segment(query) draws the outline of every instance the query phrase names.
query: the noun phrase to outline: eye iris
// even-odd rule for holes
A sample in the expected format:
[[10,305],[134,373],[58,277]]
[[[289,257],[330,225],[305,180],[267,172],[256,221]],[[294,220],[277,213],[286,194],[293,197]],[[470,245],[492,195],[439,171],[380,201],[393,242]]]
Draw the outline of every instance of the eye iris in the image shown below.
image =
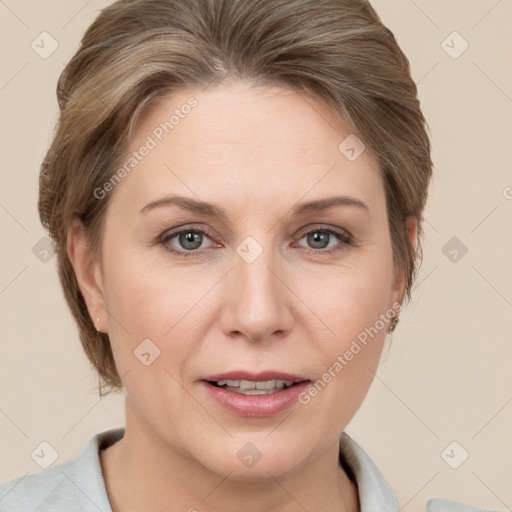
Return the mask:
[[[324,233],[316,231],[308,235],[308,243],[312,244],[313,248],[318,249],[324,248],[328,245],[329,237],[330,236],[328,233]],[[318,244],[319,242],[320,246],[317,246],[314,244]]]
[[200,247],[202,242],[202,234],[197,232],[188,231],[180,233],[179,238],[180,245],[187,250],[192,250],[196,249]]

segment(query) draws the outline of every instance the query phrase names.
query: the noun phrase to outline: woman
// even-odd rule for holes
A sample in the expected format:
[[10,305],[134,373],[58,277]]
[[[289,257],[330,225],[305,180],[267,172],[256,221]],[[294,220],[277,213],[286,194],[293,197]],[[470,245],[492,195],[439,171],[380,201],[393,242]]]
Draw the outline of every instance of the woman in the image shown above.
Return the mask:
[[[429,141],[407,60],[368,2],[353,0],[130,0],[117,2],[103,11],[85,34],[81,46],[61,76],[57,93],[61,112],[58,130],[41,169],[39,209],[41,219],[55,243],[60,278],[86,353],[107,388],[126,390],[126,427],[96,434],[78,457],[62,465],[0,486],[0,510],[207,511],[398,511],[395,494],[360,446],[344,432],[368,391],[387,335],[397,327],[400,311],[411,290],[421,253],[422,218],[432,166]],[[430,500],[428,511],[474,510],[445,500]]]

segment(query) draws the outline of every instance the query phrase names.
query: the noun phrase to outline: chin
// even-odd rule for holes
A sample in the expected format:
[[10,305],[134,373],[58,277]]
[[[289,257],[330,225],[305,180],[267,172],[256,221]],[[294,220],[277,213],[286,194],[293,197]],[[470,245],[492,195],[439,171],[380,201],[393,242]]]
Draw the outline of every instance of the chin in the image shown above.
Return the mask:
[[[293,472],[305,462],[304,450],[299,450],[300,442],[293,442],[293,436],[287,436],[286,441],[281,437],[272,441],[265,438],[269,433],[253,435],[239,435],[225,444],[217,443],[213,439],[209,441],[211,445],[198,453],[197,458],[201,465],[213,472],[223,475],[229,475],[229,479],[242,482],[262,482],[284,477]],[[212,451],[212,445],[216,447]]]

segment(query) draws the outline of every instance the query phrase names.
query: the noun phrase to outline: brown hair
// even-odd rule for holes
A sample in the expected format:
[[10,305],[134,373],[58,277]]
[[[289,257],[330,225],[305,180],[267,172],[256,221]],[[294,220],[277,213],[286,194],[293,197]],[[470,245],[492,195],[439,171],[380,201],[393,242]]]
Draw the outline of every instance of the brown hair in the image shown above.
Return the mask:
[[101,395],[105,385],[119,389],[123,385],[114,362],[108,335],[95,330],[66,251],[67,230],[73,218],[80,218],[95,254],[100,254],[102,229],[109,197],[99,200],[93,191],[106,182],[122,162],[130,135],[149,105],[179,89],[197,86],[202,87],[229,79],[281,85],[313,95],[331,108],[376,156],[384,180],[395,268],[406,278],[408,300],[422,254],[420,242],[416,254],[408,241],[404,220],[411,215],[417,217],[419,234],[432,170],[429,139],[408,61],[391,33],[368,2],[363,0],[121,0],[104,9],[84,35],[80,47],[61,75],[57,91],[60,116],[55,136],[41,168],[39,206],[41,222],[53,240],[58,260],[59,275],[66,299],[78,325],[81,341],[88,358],[99,373]]

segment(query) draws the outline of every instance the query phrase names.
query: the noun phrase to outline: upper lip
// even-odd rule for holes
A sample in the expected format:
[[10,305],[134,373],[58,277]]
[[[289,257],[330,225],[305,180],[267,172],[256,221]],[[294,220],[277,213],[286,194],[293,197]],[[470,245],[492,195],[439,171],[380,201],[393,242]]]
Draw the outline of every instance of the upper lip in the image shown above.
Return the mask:
[[301,382],[309,379],[293,374],[277,371],[273,371],[271,370],[255,373],[248,371],[239,370],[237,371],[232,371],[220,373],[208,376],[201,379],[206,381],[215,382],[222,380],[243,380],[256,382],[276,380],[292,381],[295,383]]

